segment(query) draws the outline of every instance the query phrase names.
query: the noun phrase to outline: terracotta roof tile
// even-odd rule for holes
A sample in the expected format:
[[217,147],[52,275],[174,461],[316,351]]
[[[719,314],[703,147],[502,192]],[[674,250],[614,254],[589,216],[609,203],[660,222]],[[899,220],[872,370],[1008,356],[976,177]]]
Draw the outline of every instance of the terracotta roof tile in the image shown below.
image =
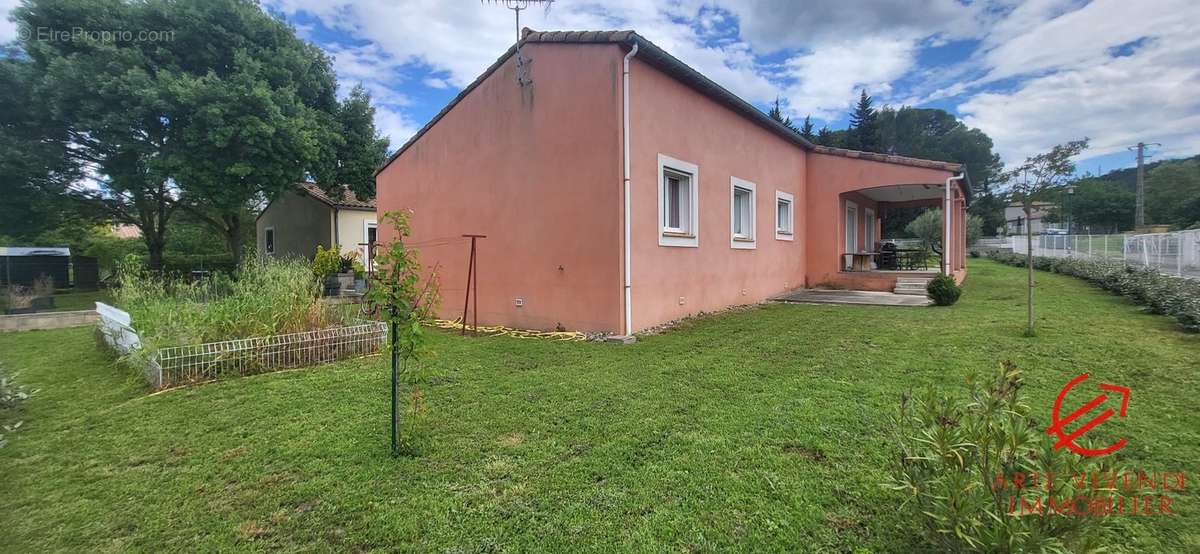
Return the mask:
[[330,196],[320,187],[314,183],[307,182],[296,184],[303,192],[320,201],[331,206],[344,208],[365,209],[375,209],[376,206],[374,198],[363,200],[358,199],[350,188],[343,185],[341,198],[335,199]]

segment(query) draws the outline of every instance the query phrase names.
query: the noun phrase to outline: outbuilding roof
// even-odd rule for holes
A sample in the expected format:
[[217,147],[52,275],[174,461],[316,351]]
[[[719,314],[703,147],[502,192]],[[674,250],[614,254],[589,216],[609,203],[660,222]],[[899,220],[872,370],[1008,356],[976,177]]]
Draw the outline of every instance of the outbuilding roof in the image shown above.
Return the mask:
[[375,199],[360,200],[350,188],[344,185],[341,187],[341,198],[335,198],[326,193],[321,187],[314,183],[308,182],[298,183],[298,187],[305,193],[321,202],[333,207],[344,208],[370,210],[374,210],[376,206]]
[[[535,31],[524,28],[520,44],[537,43],[608,44],[638,45],[637,59],[650,65],[797,146],[819,153],[896,164],[959,172],[965,170],[962,164],[929,160],[816,145],[806,139],[799,133],[773,119],[765,113],[668,53],[632,30],[610,31]],[[514,44],[474,81],[466,87],[423,127],[385,161],[377,171],[376,176],[421,137],[459,102],[502,65],[518,48]],[[969,186],[963,185],[970,197]]]

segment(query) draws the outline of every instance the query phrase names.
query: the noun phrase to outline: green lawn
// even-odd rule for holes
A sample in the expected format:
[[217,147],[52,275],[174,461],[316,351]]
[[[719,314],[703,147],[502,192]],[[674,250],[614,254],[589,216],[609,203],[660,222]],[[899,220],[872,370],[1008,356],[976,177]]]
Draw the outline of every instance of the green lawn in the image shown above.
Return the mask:
[[[775,305],[708,318],[630,346],[435,335],[425,388],[430,407],[428,444],[418,457],[391,459],[387,443],[387,370],[382,357],[216,383],[149,396],[133,378],[96,351],[89,329],[0,334],[0,361],[38,392],[25,409],[26,425],[0,453],[0,551],[353,550],[525,551],[530,550],[668,550],[913,551],[913,532],[898,495],[880,486],[894,457],[887,421],[901,392],[914,387],[956,388],[966,374],[1011,359],[1026,371],[1030,404],[1048,414],[1055,393],[1080,372],[1134,389],[1128,415],[1092,432],[1130,440],[1118,457],[1132,469],[1186,471],[1190,480],[1200,476],[1200,336],[1181,333],[1168,318],[1145,315],[1124,300],[1062,275],[1038,274],[1040,332],[1036,338],[1021,337],[1024,313],[1023,271],[973,259],[964,298],[953,308]],[[1200,496],[1193,480],[1175,503],[1176,517],[1122,519],[1109,539],[1116,549],[1183,552],[1200,550]]]
[[55,306],[54,311],[83,310],[88,310],[95,309],[95,302],[112,303],[111,296],[108,290],[104,289],[94,290],[74,291],[55,294]]

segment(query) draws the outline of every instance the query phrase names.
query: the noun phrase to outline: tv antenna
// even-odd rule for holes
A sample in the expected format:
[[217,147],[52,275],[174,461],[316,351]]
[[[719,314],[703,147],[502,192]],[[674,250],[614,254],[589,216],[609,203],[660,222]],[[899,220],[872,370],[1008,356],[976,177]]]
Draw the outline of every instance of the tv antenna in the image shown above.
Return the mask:
[[517,82],[520,87],[533,83],[529,73],[532,60],[524,57],[521,51],[521,35],[520,12],[527,9],[532,5],[543,5],[546,13],[548,13],[552,4],[556,0],[481,0],[481,3],[490,3],[499,4],[513,11],[515,16],[516,42],[516,52]]

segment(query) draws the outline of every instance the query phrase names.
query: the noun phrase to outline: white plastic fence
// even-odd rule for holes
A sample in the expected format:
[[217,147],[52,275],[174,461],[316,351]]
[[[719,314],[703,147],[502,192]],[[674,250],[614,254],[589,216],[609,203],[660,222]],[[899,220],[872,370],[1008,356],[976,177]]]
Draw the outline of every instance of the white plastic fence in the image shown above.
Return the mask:
[[[1191,278],[1200,278],[1200,229],[1176,232],[1135,235],[1039,235],[1033,237],[1033,252],[1034,256],[1059,257],[1077,257],[1122,260],[1129,265],[1153,268],[1162,273]],[[1014,235],[1009,237],[1012,252],[1023,254],[1027,252],[1027,237]]]
[[207,380],[230,375],[247,375],[280,369],[309,366],[344,359],[364,356],[378,351],[387,342],[387,324],[380,322],[365,322],[357,325],[285,334],[163,348],[158,351],[157,358],[166,385]]

